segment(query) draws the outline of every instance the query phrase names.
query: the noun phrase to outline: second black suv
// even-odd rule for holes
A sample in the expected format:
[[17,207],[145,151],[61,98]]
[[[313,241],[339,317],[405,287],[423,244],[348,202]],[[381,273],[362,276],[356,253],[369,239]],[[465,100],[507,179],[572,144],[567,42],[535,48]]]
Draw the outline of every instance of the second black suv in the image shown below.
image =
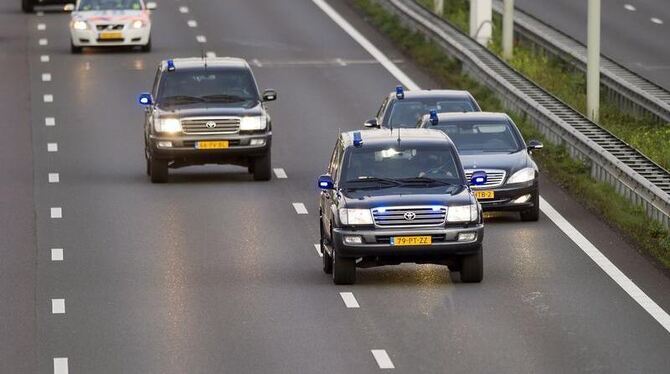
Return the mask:
[[[462,282],[481,282],[483,275],[482,241],[484,234],[481,207],[474,196],[467,181],[455,147],[449,138],[441,131],[422,129],[398,129],[393,131],[385,130],[373,130],[342,133],[337,140],[327,173],[318,179],[321,190],[320,211],[321,250],[323,255],[323,270],[332,274],[335,284],[353,284],[356,278],[356,268],[395,264],[406,262],[443,264],[460,273]],[[484,183],[486,179],[475,173],[472,178],[474,183]]]
[[146,109],[145,122],[145,154],[148,172],[153,183],[163,183],[168,181],[168,168],[174,168],[212,163],[217,164],[233,164],[247,167],[255,180],[271,180],[271,155],[272,123],[264,103],[278,99],[276,91],[267,89],[261,97],[251,69],[246,60],[235,58],[189,58],[163,61],[158,68],[152,92],[140,94],[139,101]]

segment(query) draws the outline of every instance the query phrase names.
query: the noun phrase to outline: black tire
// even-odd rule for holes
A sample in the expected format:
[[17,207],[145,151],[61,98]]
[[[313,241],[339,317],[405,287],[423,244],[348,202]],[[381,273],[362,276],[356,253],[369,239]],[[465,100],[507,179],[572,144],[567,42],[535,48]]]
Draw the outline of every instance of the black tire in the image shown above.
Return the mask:
[[81,47],[75,46],[71,41],[71,53],[74,54],[81,54],[83,51],[83,47]]
[[141,51],[147,53],[151,51],[152,47],[152,44],[151,39],[150,37],[147,43],[147,44],[141,47]]
[[320,229],[320,250],[322,254],[323,264],[323,269],[324,273],[328,274],[332,274],[333,270],[333,260],[332,258],[325,249],[325,244],[326,240],[323,234],[323,226],[321,220],[319,221]]
[[534,206],[531,208],[520,212],[520,217],[522,221],[527,222],[534,221],[538,221],[540,216],[539,201],[539,193],[537,193],[532,197]]
[[34,10],[34,4],[33,0],[22,0],[22,9],[24,13],[32,13]]
[[166,161],[158,160],[149,160],[150,178],[152,183],[167,183],[169,175],[168,165]]
[[253,165],[252,167],[254,180],[259,181],[270,181],[272,173],[271,168],[271,156],[269,150],[265,155],[257,158],[252,159]]
[[483,251],[481,246],[476,254],[464,256],[461,259],[460,274],[461,282],[466,283],[478,283],[482,281],[483,277]]
[[356,267],[355,258],[346,258],[339,256],[333,247],[332,275],[334,284],[339,285],[353,285],[356,281]]

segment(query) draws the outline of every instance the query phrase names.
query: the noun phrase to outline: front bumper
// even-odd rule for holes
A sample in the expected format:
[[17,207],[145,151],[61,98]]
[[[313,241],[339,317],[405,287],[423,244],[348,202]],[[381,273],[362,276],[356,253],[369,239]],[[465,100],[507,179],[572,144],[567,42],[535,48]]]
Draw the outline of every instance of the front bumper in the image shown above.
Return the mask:
[[[490,190],[494,192],[494,198],[490,200],[482,199],[478,200],[484,211],[521,211],[533,208],[537,200],[535,198],[539,193],[539,185],[536,179],[535,181],[524,183],[509,187],[504,185],[500,187],[491,189],[481,188],[473,191],[484,190]],[[518,199],[527,195],[530,195],[529,200],[522,202],[514,202]]]
[[[151,135],[149,140],[151,156],[153,159],[164,160],[174,163],[173,167],[178,167],[181,165],[188,165],[214,163],[228,163],[242,165],[247,165],[250,158],[260,157],[268,153],[271,147],[272,132],[251,135],[219,136],[165,136]],[[200,149],[196,148],[196,143],[200,141],[219,141],[224,140],[229,142],[229,148],[223,149]],[[250,145],[252,139],[263,139],[264,145]],[[172,147],[159,146],[164,142],[170,142]]]
[[[338,228],[333,228],[333,241],[336,247],[337,255],[345,257],[366,257],[370,256],[393,257],[400,257],[407,261],[414,259],[437,258],[446,258],[451,256],[472,254],[480,250],[484,234],[483,224],[469,224],[471,225],[460,227],[434,228],[426,229],[380,229],[368,228],[364,229]],[[390,238],[401,236],[432,236],[432,245],[404,246],[395,246],[390,243]],[[345,244],[344,236],[359,236],[363,239],[361,244]],[[476,238],[471,241],[458,241],[457,238],[460,233],[476,233]]]
[[89,27],[89,29],[83,30],[76,30],[71,27],[70,29],[72,44],[76,47],[92,47],[115,46],[144,46],[149,43],[151,32],[151,26],[146,26],[139,29],[126,28],[125,29],[117,31],[121,33],[121,38],[106,40],[100,39],[102,33],[94,28]]

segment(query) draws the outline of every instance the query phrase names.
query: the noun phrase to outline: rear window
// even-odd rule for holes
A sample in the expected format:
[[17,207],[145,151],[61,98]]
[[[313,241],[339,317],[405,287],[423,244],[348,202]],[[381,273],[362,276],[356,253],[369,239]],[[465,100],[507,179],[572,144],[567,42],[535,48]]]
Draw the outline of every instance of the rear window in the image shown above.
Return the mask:
[[510,123],[506,121],[498,122],[466,122],[440,123],[436,127],[445,132],[452,140],[456,146],[459,152],[473,152],[477,153],[482,152],[515,152],[522,149],[522,142],[514,126]]
[[394,102],[388,122],[391,127],[415,127],[418,121],[423,115],[428,114],[431,110],[435,110],[440,113],[445,112],[471,112],[476,110],[471,100],[460,99],[432,99],[410,100],[401,100]]

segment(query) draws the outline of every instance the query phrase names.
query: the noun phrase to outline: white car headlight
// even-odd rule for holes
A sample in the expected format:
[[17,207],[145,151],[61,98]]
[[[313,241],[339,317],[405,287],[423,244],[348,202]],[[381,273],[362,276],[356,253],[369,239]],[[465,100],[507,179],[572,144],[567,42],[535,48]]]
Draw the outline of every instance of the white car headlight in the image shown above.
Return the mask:
[[516,172],[508,179],[507,184],[511,184],[527,182],[532,180],[535,179],[535,171],[534,169],[529,167],[530,168],[525,168],[520,170]]
[[137,19],[139,20],[135,20],[131,23],[131,27],[134,29],[139,29],[144,27],[145,26],[145,22],[143,20]]
[[156,127],[156,131],[166,133],[177,133],[182,131],[182,128],[180,120],[175,118],[167,118],[165,119],[158,119],[155,121]]
[[343,208],[339,209],[340,221],[345,225],[369,225],[373,224],[373,219],[371,213],[369,209],[347,209]]
[[470,222],[478,220],[478,206],[475,202],[475,204],[460,206],[449,206],[447,214],[447,222]]
[[241,117],[240,131],[252,131],[265,130],[267,126],[267,121],[265,116],[256,116],[252,117]]
[[78,30],[84,30],[88,29],[88,25],[87,22],[80,20],[75,20],[77,21],[73,21],[72,26],[73,29]]

